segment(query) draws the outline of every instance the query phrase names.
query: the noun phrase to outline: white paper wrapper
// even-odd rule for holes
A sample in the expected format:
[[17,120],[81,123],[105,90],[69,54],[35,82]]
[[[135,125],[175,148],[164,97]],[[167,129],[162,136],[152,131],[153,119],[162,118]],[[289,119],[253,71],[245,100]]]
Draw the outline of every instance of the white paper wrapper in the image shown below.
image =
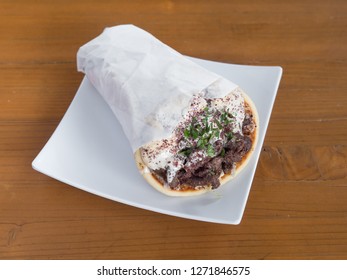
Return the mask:
[[134,152],[141,146],[151,141],[169,137],[183,116],[190,101],[194,95],[199,94],[209,98],[223,97],[238,87],[234,83],[192,62],[145,31],[132,25],[120,25],[110,28],[106,28],[103,33],[80,48],[77,54],[77,66],[78,70],[85,73],[88,78],[108,104],[120,122]]

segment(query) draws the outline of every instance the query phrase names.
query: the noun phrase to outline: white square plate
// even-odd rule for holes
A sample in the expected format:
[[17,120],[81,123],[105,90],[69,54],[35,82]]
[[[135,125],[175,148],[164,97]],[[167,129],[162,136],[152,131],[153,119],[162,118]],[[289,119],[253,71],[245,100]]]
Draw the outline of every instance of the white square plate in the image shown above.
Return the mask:
[[229,79],[240,86],[253,100],[258,110],[260,126],[258,144],[250,162],[236,178],[218,189],[202,196],[190,197],[168,197],[153,189],[142,177],[137,170],[130,147],[118,121],[102,98],[85,76],[71,104],[59,125],[45,146],[32,163],[34,169],[58,180],[88,192],[116,201],[137,207],[170,215],[204,221],[228,224],[237,224],[241,221],[249,193],[274,102],[282,73],[282,67],[243,66],[209,61],[194,58],[190,58],[195,62],[212,71]]

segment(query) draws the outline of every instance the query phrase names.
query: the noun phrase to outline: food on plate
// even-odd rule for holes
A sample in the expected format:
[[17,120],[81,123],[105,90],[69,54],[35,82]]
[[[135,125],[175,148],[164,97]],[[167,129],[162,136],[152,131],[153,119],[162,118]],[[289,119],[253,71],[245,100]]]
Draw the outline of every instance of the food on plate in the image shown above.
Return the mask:
[[169,138],[153,141],[140,147],[135,153],[135,159],[140,172],[150,185],[160,192],[170,196],[189,196],[202,194],[219,187],[237,175],[248,163],[257,141],[259,124],[257,111],[253,102],[241,88],[238,87],[224,97],[218,98],[206,98],[201,94],[193,97],[185,114]]
[[256,144],[258,133],[258,115],[253,102],[242,89],[231,81],[199,65],[166,45],[149,33],[133,25],[122,25],[104,29],[103,33],[80,48],[77,54],[77,69],[85,74],[107,103],[119,121],[130,144],[138,167],[144,178],[156,189],[165,194],[173,196],[186,196],[200,194],[219,187],[238,174],[247,164]]

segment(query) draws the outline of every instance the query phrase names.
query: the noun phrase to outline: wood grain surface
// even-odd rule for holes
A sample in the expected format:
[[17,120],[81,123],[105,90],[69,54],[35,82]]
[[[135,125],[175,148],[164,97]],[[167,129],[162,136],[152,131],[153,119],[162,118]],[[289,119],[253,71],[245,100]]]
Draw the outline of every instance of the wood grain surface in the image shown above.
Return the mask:
[[[0,0],[0,259],[347,259],[347,12],[347,1],[330,0],[300,1],[253,0],[227,1],[68,1]],[[37,172],[30,167],[32,161],[47,141],[70,104],[83,77],[76,69],[76,53],[79,47],[99,34],[105,27],[124,23],[132,23],[148,31],[183,54],[222,62],[255,65],[281,65],[284,72],[243,219],[240,225],[236,226],[207,223],[168,216],[117,203],[76,189]]]

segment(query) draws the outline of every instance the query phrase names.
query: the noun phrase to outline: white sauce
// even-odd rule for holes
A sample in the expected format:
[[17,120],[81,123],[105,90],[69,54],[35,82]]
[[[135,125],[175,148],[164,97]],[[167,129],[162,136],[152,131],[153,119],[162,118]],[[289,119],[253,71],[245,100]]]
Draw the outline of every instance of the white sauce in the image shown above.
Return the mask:
[[233,128],[233,133],[240,133],[242,136],[242,123],[244,119],[245,115],[244,104],[244,99],[241,92],[242,91],[236,90],[231,94],[230,94],[223,98],[218,98],[214,99],[211,103],[211,108],[215,108],[219,110],[225,110],[229,109],[229,112],[234,116],[235,120],[235,124]]

